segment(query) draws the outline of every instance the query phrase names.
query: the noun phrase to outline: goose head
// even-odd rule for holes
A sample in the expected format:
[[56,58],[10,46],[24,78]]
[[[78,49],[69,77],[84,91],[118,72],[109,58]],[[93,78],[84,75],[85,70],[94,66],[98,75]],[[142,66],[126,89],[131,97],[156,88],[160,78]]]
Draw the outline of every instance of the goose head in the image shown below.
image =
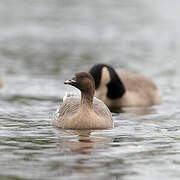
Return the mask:
[[95,86],[94,79],[90,73],[86,72],[79,72],[77,73],[76,73],[74,77],[72,79],[68,80],[67,80],[63,83],[66,84],[71,85],[75,87],[81,91],[81,93],[91,96],[94,96],[95,88]]
[[100,90],[103,91],[103,88],[106,88],[106,96],[111,99],[114,99],[122,97],[125,92],[125,87],[119,76],[118,76],[116,72],[111,66],[104,64],[95,64],[89,71],[92,76],[93,76],[95,83],[95,88],[97,91],[101,88],[99,87],[104,87]]

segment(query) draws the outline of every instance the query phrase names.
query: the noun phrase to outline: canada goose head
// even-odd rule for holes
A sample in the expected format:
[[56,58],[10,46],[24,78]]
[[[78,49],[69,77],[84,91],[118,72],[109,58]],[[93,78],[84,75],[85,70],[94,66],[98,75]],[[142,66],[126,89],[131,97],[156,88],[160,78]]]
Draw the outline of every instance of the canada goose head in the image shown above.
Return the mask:
[[77,73],[76,73],[74,77],[70,80],[67,80],[63,83],[66,84],[71,85],[77,88],[81,91],[82,94],[87,94],[85,95],[92,96],[93,98],[95,90],[95,85],[94,80],[91,74],[87,72],[79,72]]
[[119,98],[123,96],[125,92],[125,87],[123,83],[120,78],[112,67],[108,65],[104,64],[96,64],[91,68],[89,72],[93,76],[95,83],[95,88],[97,91],[99,87],[102,86],[106,86],[107,88],[107,92],[106,96],[109,98],[114,99]]

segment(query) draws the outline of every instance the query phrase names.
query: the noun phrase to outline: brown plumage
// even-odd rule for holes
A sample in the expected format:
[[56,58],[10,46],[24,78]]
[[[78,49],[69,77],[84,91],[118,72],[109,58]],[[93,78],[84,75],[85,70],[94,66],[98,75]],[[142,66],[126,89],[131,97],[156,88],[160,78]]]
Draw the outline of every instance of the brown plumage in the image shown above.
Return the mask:
[[112,116],[109,110],[105,104],[100,100],[96,98],[94,98],[95,86],[93,77],[88,73],[86,72],[80,72],[75,74],[75,77],[70,80],[65,81],[65,84],[68,84],[74,86],[80,90],[81,92],[81,96],[79,95],[67,95],[67,96],[58,110],[53,121],[53,125],[60,128],[67,129],[102,129],[111,128],[113,127],[113,123]]
[[117,72],[110,66],[103,64],[98,64],[94,66],[93,66],[90,71],[91,75],[94,77],[96,86],[96,91],[95,96],[100,99],[109,107],[111,111],[116,111],[122,107],[133,107],[138,106],[142,107],[145,106],[149,106],[161,104],[162,100],[161,94],[159,90],[153,82],[148,78],[143,75],[132,73],[125,70],[118,70]]

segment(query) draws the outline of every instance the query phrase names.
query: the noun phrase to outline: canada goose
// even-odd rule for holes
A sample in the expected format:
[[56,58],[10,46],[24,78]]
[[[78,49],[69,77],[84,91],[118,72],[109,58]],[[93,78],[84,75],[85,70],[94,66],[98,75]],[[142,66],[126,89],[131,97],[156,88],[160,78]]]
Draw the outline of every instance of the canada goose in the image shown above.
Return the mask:
[[146,106],[157,105],[161,103],[162,101],[161,93],[160,92],[154,83],[148,78],[143,75],[136,74],[123,70],[119,70],[117,73],[111,66],[104,64],[96,64],[91,68],[89,72],[93,77],[95,81],[95,90],[96,88],[95,96],[100,99],[109,107],[111,111],[115,111],[121,108],[122,107],[132,107],[139,106],[141,107]]
[[77,88],[81,91],[81,97],[80,95],[76,95],[70,94],[65,97],[62,104],[58,110],[52,123],[55,127],[66,129],[101,129],[112,128],[113,126],[113,122],[111,113],[106,105],[100,100],[96,98],[94,98],[95,88],[94,80],[90,73],[86,72],[80,72],[75,74],[75,78],[74,76],[71,80],[67,80],[63,83],[70,85],[71,85]]

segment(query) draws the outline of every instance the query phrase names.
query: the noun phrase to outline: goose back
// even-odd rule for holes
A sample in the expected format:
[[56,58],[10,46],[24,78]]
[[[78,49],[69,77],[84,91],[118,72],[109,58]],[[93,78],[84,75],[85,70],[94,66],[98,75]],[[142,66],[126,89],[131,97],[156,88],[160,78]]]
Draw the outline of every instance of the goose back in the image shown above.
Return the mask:
[[[100,100],[95,97],[94,96],[93,103],[93,108],[94,112],[90,111],[89,113],[88,110],[89,109],[84,109],[84,111],[83,112],[80,106],[81,102],[81,96],[79,95],[71,95],[66,98],[58,109],[55,115],[55,117],[53,121],[53,125],[61,128],[66,126],[67,123],[67,127],[73,127],[68,129],[90,129],[92,125],[93,127],[93,129],[99,129],[112,128],[113,126],[113,121],[111,113],[105,104]],[[72,121],[72,117],[77,115],[79,112],[85,121],[77,123],[75,122],[77,118],[76,117],[73,123]],[[87,123],[86,120],[86,118],[87,119]]]

